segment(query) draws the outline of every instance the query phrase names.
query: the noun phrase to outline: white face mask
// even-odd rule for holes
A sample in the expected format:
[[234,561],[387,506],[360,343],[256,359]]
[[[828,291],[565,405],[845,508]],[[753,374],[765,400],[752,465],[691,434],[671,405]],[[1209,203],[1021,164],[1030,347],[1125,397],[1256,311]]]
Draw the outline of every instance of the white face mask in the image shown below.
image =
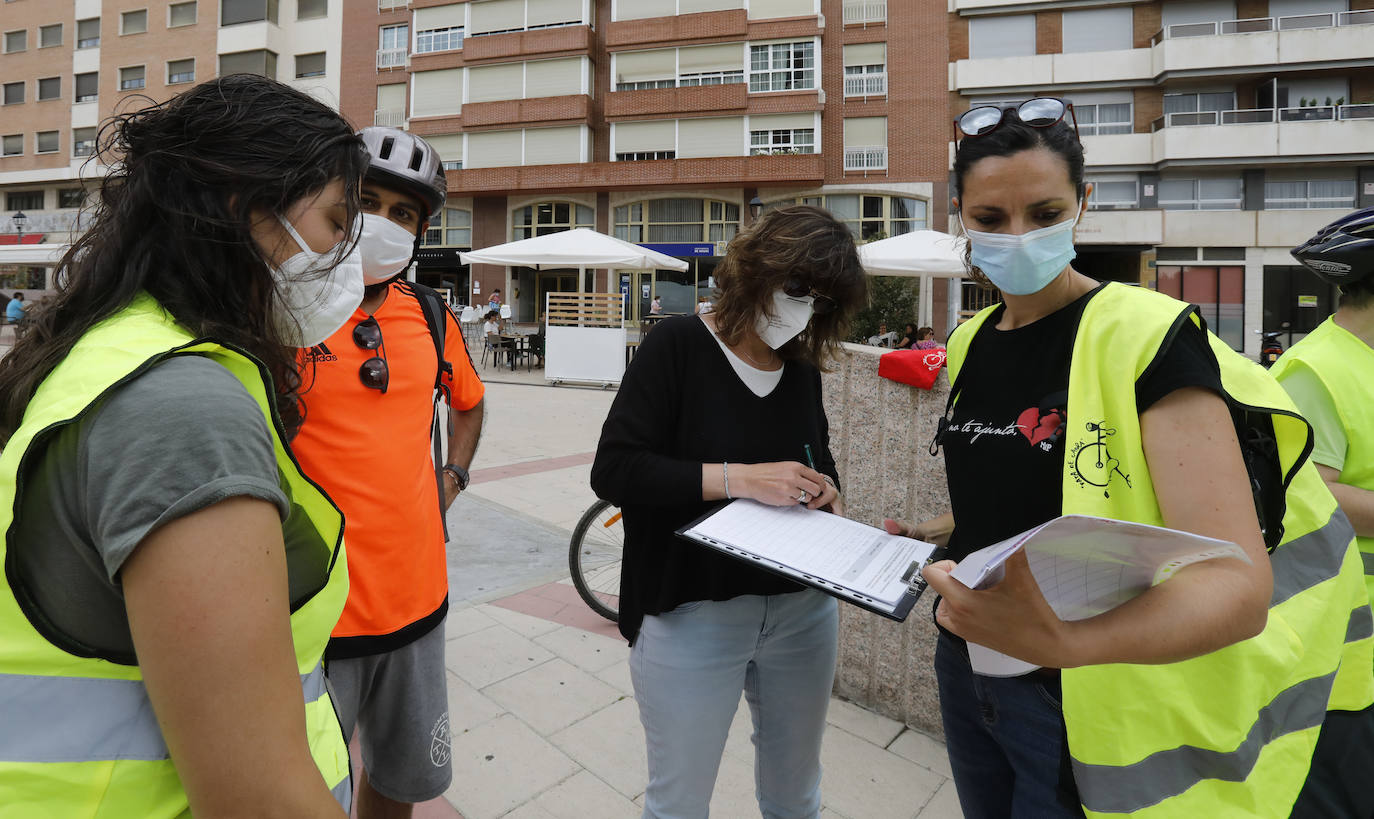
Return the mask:
[[338,246],[325,253],[314,252],[287,219],[279,215],[278,219],[302,250],[271,270],[278,292],[277,309],[272,318],[278,334],[286,344],[299,347],[310,347],[321,343],[343,326],[361,302],[364,292],[361,260],[357,247],[337,265],[333,265]]
[[380,284],[402,272],[411,260],[416,237],[402,226],[379,214],[362,214],[362,230],[359,246],[364,284],[369,285]]
[[774,292],[771,316],[767,310],[758,317],[755,329],[760,338],[772,349],[777,350],[805,330],[813,314],[813,297],[809,296],[796,297],[787,295],[781,288]]

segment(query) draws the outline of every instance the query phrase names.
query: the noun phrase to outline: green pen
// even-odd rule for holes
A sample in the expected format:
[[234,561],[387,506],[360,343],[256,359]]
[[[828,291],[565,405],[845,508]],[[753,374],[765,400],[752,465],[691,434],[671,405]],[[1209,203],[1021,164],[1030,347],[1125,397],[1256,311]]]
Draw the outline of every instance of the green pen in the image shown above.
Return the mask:
[[808,466],[815,471],[816,466],[810,445],[809,444],[803,444]]

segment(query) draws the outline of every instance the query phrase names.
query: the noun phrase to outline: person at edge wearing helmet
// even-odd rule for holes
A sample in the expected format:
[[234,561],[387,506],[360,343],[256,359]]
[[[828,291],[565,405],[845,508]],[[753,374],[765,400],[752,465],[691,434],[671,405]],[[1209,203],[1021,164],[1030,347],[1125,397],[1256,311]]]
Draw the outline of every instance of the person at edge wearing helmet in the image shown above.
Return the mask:
[[[482,426],[484,388],[470,361],[457,320],[435,292],[403,279],[428,224],[444,207],[447,184],[437,150],[420,138],[393,128],[369,127],[358,132],[371,156],[361,189],[363,227],[359,244],[366,287],[362,302],[340,329],[319,345],[300,351],[307,388],[303,393],[306,420],[292,446],[307,474],[319,482],[345,513],[351,590],[325,657],[345,735],[359,731],[363,768],[358,778],[357,801],[359,819],[410,816],[413,804],[441,796],[451,781],[443,625],[448,608],[444,513],[465,487]],[[436,423],[449,426],[447,454],[437,452]]]
[[[1374,599],[1374,208],[1365,208],[1323,227],[1313,238],[1291,252],[1294,257],[1324,281],[1341,288],[1337,312],[1283,354],[1271,370],[1314,429],[1313,460],[1319,473],[1353,526],[1362,557],[1367,587]],[[1322,816],[1374,816],[1374,789],[1367,780],[1374,767],[1374,712],[1367,710],[1358,714],[1331,712],[1325,720],[1319,752],[1330,751],[1326,766],[1359,788],[1335,789],[1335,793],[1346,791],[1350,800],[1342,803],[1330,787],[1313,780],[1308,788],[1324,797]]]

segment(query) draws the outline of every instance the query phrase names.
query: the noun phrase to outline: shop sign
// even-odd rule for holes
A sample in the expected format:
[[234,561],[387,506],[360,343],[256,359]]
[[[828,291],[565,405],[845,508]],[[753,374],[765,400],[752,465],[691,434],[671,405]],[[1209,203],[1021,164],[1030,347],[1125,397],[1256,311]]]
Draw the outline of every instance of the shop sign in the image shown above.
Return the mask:
[[639,246],[674,257],[710,257],[715,255],[714,244],[707,242],[702,243],[640,243]]

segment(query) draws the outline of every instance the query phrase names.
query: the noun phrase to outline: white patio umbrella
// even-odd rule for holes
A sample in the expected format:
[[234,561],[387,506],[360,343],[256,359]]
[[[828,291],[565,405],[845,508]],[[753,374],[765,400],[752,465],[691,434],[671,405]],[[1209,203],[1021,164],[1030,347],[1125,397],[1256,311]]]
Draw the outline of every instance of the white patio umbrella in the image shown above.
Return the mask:
[[688,262],[585,228],[544,235],[459,254],[461,262],[530,267],[540,269],[578,268],[579,293],[584,289],[584,270],[589,269],[669,269],[683,271],[688,268]]
[[861,245],[858,250],[861,263],[870,275],[885,275],[958,278],[968,276],[963,260],[966,239],[932,230],[918,230]]
[[32,244],[0,245],[0,265],[10,264],[55,265],[69,248],[67,243],[41,243]]

